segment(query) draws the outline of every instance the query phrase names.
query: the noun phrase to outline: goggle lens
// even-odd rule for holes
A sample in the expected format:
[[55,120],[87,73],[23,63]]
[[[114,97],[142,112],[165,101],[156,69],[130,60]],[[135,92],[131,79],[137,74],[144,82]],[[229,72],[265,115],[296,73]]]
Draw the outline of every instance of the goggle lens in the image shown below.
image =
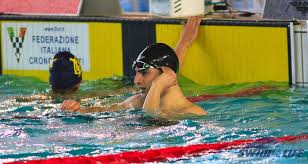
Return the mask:
[[145,70],[150,68],[154,68],[154,67],[144,62],[140,61],[134,61],[132,67],[135,71],[137,68],[137,71]]

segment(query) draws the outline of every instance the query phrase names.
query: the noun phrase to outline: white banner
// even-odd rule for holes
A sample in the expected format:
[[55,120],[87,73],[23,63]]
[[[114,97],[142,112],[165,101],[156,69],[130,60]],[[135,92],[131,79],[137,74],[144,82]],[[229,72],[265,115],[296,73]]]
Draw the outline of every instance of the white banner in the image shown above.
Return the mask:
[[90,71],[89,41],[88,26],[86,23],[59,23],[47,22],[33,23],[25,22],[21,23],[17,22],[2,22],[3,64],[3,69],[12,70],[48,70],[53,57],[58,51],[69,51],[77,57],[80,61],[83,71]]

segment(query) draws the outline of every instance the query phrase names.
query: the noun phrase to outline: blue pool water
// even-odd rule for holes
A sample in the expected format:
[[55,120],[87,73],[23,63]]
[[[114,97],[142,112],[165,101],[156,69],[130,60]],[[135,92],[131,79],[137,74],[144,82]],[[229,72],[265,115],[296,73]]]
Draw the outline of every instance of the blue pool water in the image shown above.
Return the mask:
[[[232,141],[240,139],[254,139],[266,137],[281,137],[287,135],[308,134],[308,88],[292,87],[287,87],[283,84],[270,83],[276,87],[257,96],[234,98],[223,98],[210,100],[197,103],[208,111],[210,115],[193,120],[189,119],[180,121],[160,122],[152,119],[140,109],[133,109],[124,111],[89,114],[82,114],[62,112],[58,109],[61,102],[49,101],[51,100],[25,102],[16,100],[17,96],[48,92],[48,85],[36,79],[10,76],[1,76],[0,81],[0,163],[17,160],[44,159],[55,157],[79,156],[83,155],[90,156],[107,154],[138,150],[142,151],[151,148],[158,148],[206,143],[212,143],[224,141]],[[166,162],[175,163],[202,163],[206,162],[217,163],[308,163],[308,140],[285,144],[275,144],[270,146],[271,149],[288,149],[305,150],[301,157],[284,157],[276,155],[268,157],[250,157],[240,156],[241,149],[227,150],[195,157],[188,157],[177,159],[171,159]],[[104,79],[83,84],[81,92],[97,91],[99,87],[105,93],[112,91],[117,94],[86,99],[83,103],[89,105],[100,103],[121,101],[130,94],[121,89],[123,83],[116,79]],[[186,95],[194,95],[202,93],[220,93],[224,91],[232,92],[239,89],[264,84],[249,84],[205,87],[190,83],[187,79],[183,79],[183,90]]]

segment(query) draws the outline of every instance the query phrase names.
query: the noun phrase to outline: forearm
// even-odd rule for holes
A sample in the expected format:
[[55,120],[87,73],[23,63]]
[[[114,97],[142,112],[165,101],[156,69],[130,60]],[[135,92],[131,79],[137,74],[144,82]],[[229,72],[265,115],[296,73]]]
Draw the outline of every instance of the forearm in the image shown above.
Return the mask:
[[175,51],[177,55],[179,62],[179,68],[182,68],[183,64],[184,63],[186,54],[189,47],[189,45],[187,44],[188,43],[182,40],[179,40],[176,46]]
[[153,83],[147,95],[143,105],[143,109],[152,114],[156,114],[160,113],[160,99],[162,91],[162,89],[157,85]]
[[202,17],[200,16],[196,16],[198,17],[193,17],[189,18],[181,33],[180,37],[175,49],[178,59],[179,59],[180,67],[181,68],[183,64],[187,50],[192,44],[196,38],[198,34],[198,31]]
[[15,97],[16,101],[21,102],[27,102],[39,100],[48,100],[52,98],[48,95],[40,94],[36,94],[38,95],[24,96],[19,96]]
[[123,105],[121,104],[115,104],[113,105],[101,107],[91,107],[83,108],[76,110],[76,112],[83,113],[88,113],[103,112],[110,112],[115,111],[128,109]]

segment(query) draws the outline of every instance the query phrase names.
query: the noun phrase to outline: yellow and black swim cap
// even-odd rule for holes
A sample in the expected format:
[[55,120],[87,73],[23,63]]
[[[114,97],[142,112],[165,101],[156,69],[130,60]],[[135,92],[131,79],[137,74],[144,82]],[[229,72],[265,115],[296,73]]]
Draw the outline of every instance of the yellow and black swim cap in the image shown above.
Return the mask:
[[157,43],[148,46],[140,53],[138,57],[134,62],[132,66],[133,70],[142,70],[150,68],[160,68],[164,66],[170,68],[176,73],[178,72],[179,62],[177,56],[175,52],[171,47],[166,44],[162,43]]
[[77,84],[82,80],[82,72],[80,63],[78,59],[74,55],[67,51],[61,51],[63,52],[58,52],[54,57],[49,69],[50,74],[49,78],[49,82],[51,86],[52,90],[63,90],[68,89],[73,87]]

